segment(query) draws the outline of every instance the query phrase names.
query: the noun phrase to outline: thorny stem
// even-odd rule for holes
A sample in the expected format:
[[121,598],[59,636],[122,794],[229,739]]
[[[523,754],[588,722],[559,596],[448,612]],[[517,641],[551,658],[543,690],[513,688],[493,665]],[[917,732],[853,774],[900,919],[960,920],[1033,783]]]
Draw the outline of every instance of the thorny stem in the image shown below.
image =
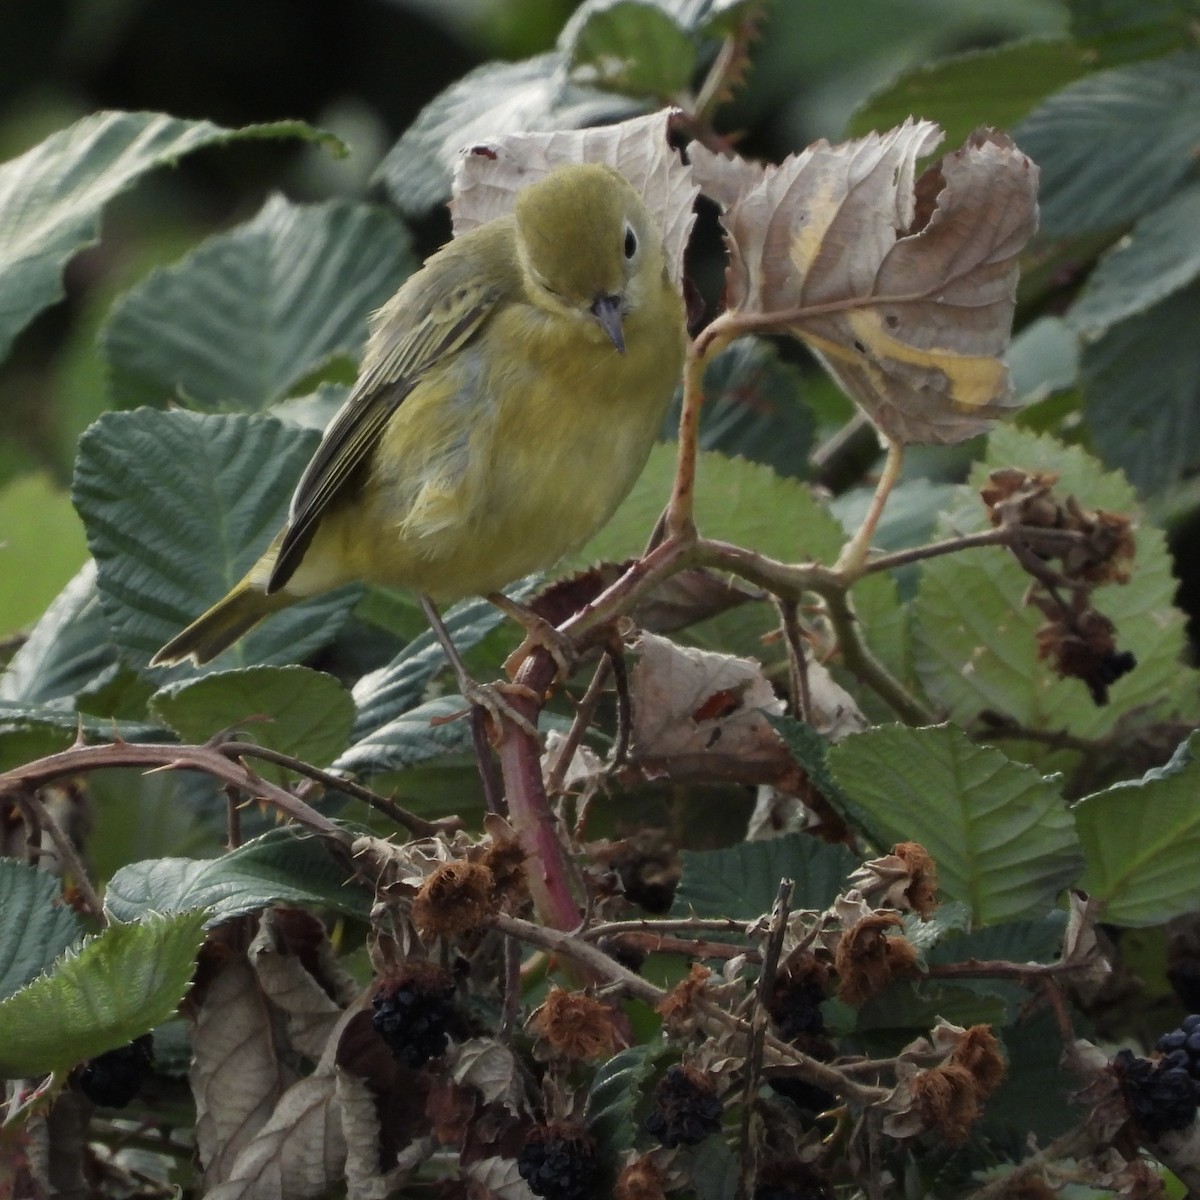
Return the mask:
[[[501,718],[497,749],[507,804],[508,817],[526,854],[528,888],[539,921],[556,929],[574,929],[580,922],[580,908],[570,884],[567,851],[559,835],[543,782],[540,740],[515,722]],[[514,681],[522,691],[509,696],[509,704],[532,726],[536,721],[541,701],[558,669],[548,651],[539,647],[523,662]]]
[[596,707],[611,670],[611,659],[606,653],[601,658],[585,693],[576,706],[576,713],[571,727],[560,746],[547,776],[546,789],[548,796],[560,795],[564,789],[564,779],[571,762],[589,727]]
[[[43,786],[53,780],[94,769],[140,767],[151,770],[194,769],[210,775],[272,805],[297,823],[348,848],[353,836],[334,822],[284,789],[263,779],[240,762],[230,760],[239,756],[227,746],[119,742],[100,745],[77,745],[0,774],[0,796],[19,796],[22,791]],[[246,747],[233,744],[240,751]]]
[[897,440],[888,438],[885,463],[867,512],[859,528],[844,546],[834,569],[843,575],[849,583],[861,577],[869,555],[871,542],[889,496],[899,478],[904,456],[904,444]]
[[[90,913],[103,925],[108,925],[102,902],[70,837],[63,829],[48,807],[36,795],[36,788],[16,792],[14,799],[30,826],[39,825],[48,832],[66,872],[74,882]],[[0,795],[5,790],[0,786]]]

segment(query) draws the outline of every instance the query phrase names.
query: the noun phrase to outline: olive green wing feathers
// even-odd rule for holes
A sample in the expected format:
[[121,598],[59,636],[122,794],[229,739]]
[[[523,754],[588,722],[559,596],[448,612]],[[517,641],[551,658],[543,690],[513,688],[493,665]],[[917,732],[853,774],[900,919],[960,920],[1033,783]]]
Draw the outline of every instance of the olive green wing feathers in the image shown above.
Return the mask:
[[266,589],[270,594],[284,587],[301,562],[322,517],[340,491],[358,475],[397,408],[426,372],[471,341],[514,286],[509,256],[474,252],[456,241],[430,260],[373,318],[371,335],[360,375],[350,395],[328,427],[293,496],[289,516]]

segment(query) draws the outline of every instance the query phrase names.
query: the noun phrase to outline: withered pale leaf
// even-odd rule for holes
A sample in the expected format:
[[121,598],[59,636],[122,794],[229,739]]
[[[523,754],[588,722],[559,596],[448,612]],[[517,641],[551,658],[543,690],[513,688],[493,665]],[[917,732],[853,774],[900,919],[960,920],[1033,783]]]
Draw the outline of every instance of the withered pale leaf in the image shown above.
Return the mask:
[[346,1148],[336,1096],[336,1079],[333,1069],[319,1070],[297,1082],[280,1098],[268,1122],[243,1149],[231,1167],[228,1181],[205,1193],[205,1200],[307,1200],[323,1195],[330,1186],[343,1178],[346,1158]]
[[386,1171],[381,1171],[381,1130],[376,1098],[367,1084],[361,1077],[339,1068],[336,1073],[336,1092],[347,1149],[345,1173],[348,1200],[381,1200],[395,1194],[410,1174],[437,1150],[437,1141],[431,1137],[420,1137],[411,1142],[401,1151],[395,1164]]
[[535,1195],[518,1172],[516,1159],[492,1156],[466,1165],[461,1169],[464,1176],[488,1189],[489,1194],[501,1200],[536,1200]]
[[455,235],[512,211],[516,191],[566,163],[601,162],[614,166],[639,192],[662,232],[667,260],[675,284],[682,284],[684,252],[695,217],[693,206],[699,192],[689,167],[667,140],[669,122],[675,110],[668,109],[611,125],[582,129],[500,136],[467,150],[456,163],[451,206]]
[[712,753],[755,761],[782,761],[782,743],[763,715],[783,713],[783,705],[764,676],[761,665],[752,660],[679,646],[657,635],[644,632],[638,644],[639,660],[631,674],[630,686],[633,714],[631,753],[637,759],[703,756]]
[[1037,168],[1004,134],[983,128],[916,178],[917,163],[940,143],[941,131],[930,122],[909,120],[898,128],[834,146],[821,141],[774,167],[719,156],[697,145],[689,150],[700,189],[722,207],[730,259],[727,275],[727,306],[743,314],[779,316],[771,324],[803,339],[884,434],[903,442],[953,443],[975,436],[1016,403],[1002,356],[1010,337],[1020,252],[1036,229]]
[[193,1060],[188,1076],[197,1109],[196,1138],[206,1189],[226,1180],[234,1160],[267,1122],[280,1096],[294,1082],[294,1073],[281,1061],[275,1041],[272,1011],[253,970],[244,958],[227,960],[204,988],[193,1032]]
[[[276,926],[277,917],[274,910],[265,910],[261,916],[259,929],[247,952],[266,996],[285,1016],[289,1046],[310,1059],[318,1059],[326,1048],[329,1035],[342,1013],[342,1004],[348,1003],[358,988],[338,962],[319,923],[312,917],[307,918],[321,933],[311,955],[322,975],[321,981],[315,977],[296,954],[290,953]],[[341,1005],[329,996],[325,986],[330,986],[341,1001]]]
[[458,1084],[475,1088],[479,1091],[485,1103],[499,1103],[518,1116],[523,1110],[525,1088],[520,1069],[511,1050],[495,1038],[474,1038],[466,1041],[458,1047],[453,1059],[452,1078]]

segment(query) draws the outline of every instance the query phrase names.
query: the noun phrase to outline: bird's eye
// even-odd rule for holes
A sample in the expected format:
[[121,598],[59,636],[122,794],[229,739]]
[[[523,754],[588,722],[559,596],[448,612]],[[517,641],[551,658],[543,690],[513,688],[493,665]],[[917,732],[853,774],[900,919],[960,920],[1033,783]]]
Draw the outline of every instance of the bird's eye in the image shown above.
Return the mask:
[[624,254],[627,259],[632,259],[636,253],[638,244],[636,236],[631,225],[627,224],[625,228],[624,247]]

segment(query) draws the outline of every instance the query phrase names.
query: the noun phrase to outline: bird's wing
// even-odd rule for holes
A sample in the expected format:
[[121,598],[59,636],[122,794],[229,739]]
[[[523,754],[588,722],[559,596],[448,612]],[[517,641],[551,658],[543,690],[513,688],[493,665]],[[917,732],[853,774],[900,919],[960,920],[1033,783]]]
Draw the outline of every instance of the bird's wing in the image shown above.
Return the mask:
[[362,370],[352,392],[328,427],[293,496],[290,513],[267,586],[268,594],[284,587],[301,562],[320,520],[335,497],[363,466],[397,407],[431,368],[471,340],[512,287],[505,271],[487,270],[478,256],[460,252],[455,242],[421,269],[376,316]]

